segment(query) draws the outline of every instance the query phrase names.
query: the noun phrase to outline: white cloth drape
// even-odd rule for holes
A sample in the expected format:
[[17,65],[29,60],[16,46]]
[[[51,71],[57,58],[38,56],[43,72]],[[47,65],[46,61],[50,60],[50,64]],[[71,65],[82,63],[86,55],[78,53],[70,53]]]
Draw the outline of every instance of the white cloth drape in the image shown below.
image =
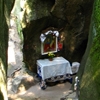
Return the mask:
[[38,65],[40,69],[38,70],[42,70],[39,72],[41,72],[42,80],[44,80],[48,78],[50,78],[56,76],[68,74],[72,74],[71,66],[70,65],[69,61],[68,61],[62,57],[56,57],[52,60],[54,61],[50,61],[47,59],[45,59],[41,60],[43,59],[37,60],[37,67]]
[[51,30],[47,31],[47,32],[43,34],[43,32],[40,36],[40,39],[42,43],[45,41],[46,37],[46,35],[51,34],[53,34],[58,37],[59,36],[59,32],[58,31],[54,31]]

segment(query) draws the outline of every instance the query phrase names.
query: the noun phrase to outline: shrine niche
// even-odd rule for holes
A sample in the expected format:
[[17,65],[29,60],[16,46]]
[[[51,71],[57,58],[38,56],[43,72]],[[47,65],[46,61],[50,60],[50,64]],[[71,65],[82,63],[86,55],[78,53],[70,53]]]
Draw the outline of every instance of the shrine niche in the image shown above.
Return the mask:
[[42,33],[40,37],[41,41],[41,54],[44,55],[49,53],[50,52],[57,52],[58,46],[58,39],[57,39],[59,35],[59,32],[56,30],[49,30],[44,33]]

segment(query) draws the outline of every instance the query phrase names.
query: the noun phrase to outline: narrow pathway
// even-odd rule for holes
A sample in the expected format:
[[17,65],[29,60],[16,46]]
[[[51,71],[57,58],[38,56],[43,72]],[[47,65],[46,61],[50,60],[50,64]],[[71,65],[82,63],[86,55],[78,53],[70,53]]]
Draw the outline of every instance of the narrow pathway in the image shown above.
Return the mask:
[[[28,75],[28,78],[27,83],[22,82],[24,83],[22,84],[18,87],[18,92],[16,93],[13,92],[11,88],[12,86],[11,81],[12,83],[12,79],[10,79],[12,78],[8,79],[8,94],[9,100],[78,100],[77,97],[76,92],[73,92],[71,89],[72,83],[71,85],[68,81],[64,82],[61,82],[55,85],[50,86],[49,84],[45,90],[41,90],[39,83],[39,81],[35,76],[33,80],[32,77]],[[29,83],[29,81],[32,81],[32,84]],[[27,88],[28,87],[30,88]]]

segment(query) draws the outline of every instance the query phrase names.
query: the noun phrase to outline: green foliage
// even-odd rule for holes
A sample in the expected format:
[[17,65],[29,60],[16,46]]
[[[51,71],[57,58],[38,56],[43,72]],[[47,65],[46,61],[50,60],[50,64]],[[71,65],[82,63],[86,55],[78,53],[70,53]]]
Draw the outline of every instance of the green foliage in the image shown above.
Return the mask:
[[18,34],[22,42],[23,42],[23,38],[22,27],[20,22],[18,18],[16,21],[16,22]]
[[54,58],[55,54],[51,52],[49,52],[48,55],[49,58]]
[[98,0],[95,2],[94,15],[94,20],[96,27],[97,32],[99,28],[100,30],[100,1]]
[[[91,86],[94,86],[95,90],[96,89],[95,93],[100,94],[100,79],[99,81],[100,75],[100,52],[97,51],[99,50],[95,50],[95,52],[93,55],[92,53],[90,54],[91,64],[91,68],[90,69],[91,73],[90,77],[91,75],[90,79],[91,77],[93,81],[92,82],[93,85]],[[94,99],[97,100],[98,100],[98,99]],[[97,96],[97,98],[98,98],[98,97]],[[100,97],[99,99],[100,100]]]
[[[94,39],[92,48],[90,54],[91,60],[94,62],[92,62],[95,66],[96,69],[96,66],[99,70],[99,66],[98,68],[97,66],[100,64],[99,62],[100,58],[100,33],[99,35],[100,27],[100,1],[98,0],[96,0],[95,4],[94,8],[95,6],[94,10],[94,14],[93,15],[95,27],[96,33]],[[93,71],[95,72],[97,70]]]

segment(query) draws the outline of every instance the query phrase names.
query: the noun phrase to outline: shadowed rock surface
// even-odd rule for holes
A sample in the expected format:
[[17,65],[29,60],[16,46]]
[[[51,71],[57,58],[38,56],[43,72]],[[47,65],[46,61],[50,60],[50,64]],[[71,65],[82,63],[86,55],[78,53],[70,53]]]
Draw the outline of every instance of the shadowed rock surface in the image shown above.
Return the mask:
[[[63,47],[62,50],[57,53],[57,55],[65,57],[65,58],[71,62],[76,61],[80,62],[83,56],[87,46],[89,31],[90,22],[93,6],[93,0],[82,1],[78,0],[64,0],[63,2],[60,0],[52,0],[43,1],[42,3],[40,0],[38,4],[36,0],[33,1],[35,2],[31,2],[31,6],[33,7],[31,10],[31,14],[32,12],[35,14],[31,15],[30,15],[32,19],[25,17],[26,23],[25,22],[26,27],[23,28],[24,43],[23,50],[24,57],[24,61],[27,67],[35,72],[36,72],[36,60],[38,59],[48,57],[46,56],[41,56],[41,47],[40,36],[42,32],[48,28],[52,27],[56,28],[59,32],[60,34],[60,38],[62,39]],[[30,20],[28,23],[27,20]],[[61,38],[62,35],[64,37],[62,38]],[[32,10],[33,8],[35,9],[33,10]],[[27,8],[26,9],[27,11]],[[34,15],[36,16],[33,16]]]

